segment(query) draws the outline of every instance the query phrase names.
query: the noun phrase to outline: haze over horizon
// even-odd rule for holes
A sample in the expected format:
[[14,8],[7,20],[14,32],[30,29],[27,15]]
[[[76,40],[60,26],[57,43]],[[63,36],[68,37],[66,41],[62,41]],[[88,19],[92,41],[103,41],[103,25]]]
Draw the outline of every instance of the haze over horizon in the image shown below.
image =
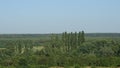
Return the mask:
[[42,0],[44,1],[40,0],[1,0],[0,3],[0,34],[27,34],[44,33],[60,33],[66,31],[71,32],[71,31],[75,32],[76,31],[80,31],[84,30],[87,33],[120,33],[120,0]]

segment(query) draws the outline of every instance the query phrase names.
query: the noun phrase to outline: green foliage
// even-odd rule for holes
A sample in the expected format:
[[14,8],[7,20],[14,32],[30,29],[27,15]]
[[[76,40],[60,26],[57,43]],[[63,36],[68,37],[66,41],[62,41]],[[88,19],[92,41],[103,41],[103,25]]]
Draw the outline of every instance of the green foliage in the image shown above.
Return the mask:
[[46,65],[40,65],[36,68],[48,68],[48,66]]
[[95,66],[91,66],[91,68],[98,68]]
[[80,68],[80,65],[76,64],[75,63],[74,68]]
[[23,67],[21,68],[25,68],[28,67],[28,63],[26,59],[25,58],[21,58],[18,60],[18,64],[17,67],[19,68]]
[[[24,36],[18,36],[21,38],[14,38],[17,36],[10,37],[10,38],[8,37],[0,39],[0,64],[1,68],[40,68],[45,68],[57,66],[61,67],[70,68],[70,66],[76,68],[81,68],[84,66],[91,66],[91,68],[95,68],[98,66],[116,67],[119,66],[120,60],[120,38],[107,38],[99,37],[101,38],[95,37],[85,37],[85,35],[84,31],[80,32],[70,32],[72,33],[65,32],[61,34],[59,34],[45,35],[48,37],[49,35],[49,39],[42,39],[44,40],[39,39],[38,40],[39,36],[37,34],[33,40],[33,34],[32,36],[31,34],[32,38],[27,38],[26,40]],[[43,36],[39,38],[46,38],[46,37],[42,35]],[[43,47],[40,50],[39,49],[38,51],[39,47]],[[37,36],[37,39],[34,39],[36,38]],[[37,50],[34,50],[35,49]]]

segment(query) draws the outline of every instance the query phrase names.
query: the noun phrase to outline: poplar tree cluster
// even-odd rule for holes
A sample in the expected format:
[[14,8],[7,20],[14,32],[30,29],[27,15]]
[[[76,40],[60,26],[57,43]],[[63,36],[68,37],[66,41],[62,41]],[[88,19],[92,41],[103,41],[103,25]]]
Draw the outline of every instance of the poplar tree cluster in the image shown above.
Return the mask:
[[66,50],[69,51],[73,49],[74,49],[78,48],[81,44],[85,42],[85,38],[84,35],[85,37],[84,31],[80,32],[77,33],[77,32],[72,33],[74,32],[68,33],[66,32],[62,33],[62,41],[64,47],[65,45]]

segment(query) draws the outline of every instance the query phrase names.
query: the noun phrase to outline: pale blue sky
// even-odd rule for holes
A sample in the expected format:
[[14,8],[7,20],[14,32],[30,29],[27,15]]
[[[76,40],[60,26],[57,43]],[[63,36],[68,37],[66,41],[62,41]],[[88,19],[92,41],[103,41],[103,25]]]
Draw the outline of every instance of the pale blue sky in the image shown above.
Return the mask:
[[4,34],[5,33],[60,33],[66,31],[70,32],[71,31],[79,31],[83,30],[86,32],[116,32],[120,33],[120,0],[0,0],[0,33]]

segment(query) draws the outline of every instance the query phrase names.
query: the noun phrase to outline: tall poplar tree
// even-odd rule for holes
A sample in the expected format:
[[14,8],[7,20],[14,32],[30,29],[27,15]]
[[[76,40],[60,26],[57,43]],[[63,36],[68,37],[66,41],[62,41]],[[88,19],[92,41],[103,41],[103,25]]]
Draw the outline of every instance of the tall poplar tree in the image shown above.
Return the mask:
[[81,36],[81,43],[84,43],[85,41],[85,35],[84,31],[82,31]]
[[81,42],[81,32],[79,32],[78,35],[78,40],[77,43],[78,41],[78,46],[80,46]]

